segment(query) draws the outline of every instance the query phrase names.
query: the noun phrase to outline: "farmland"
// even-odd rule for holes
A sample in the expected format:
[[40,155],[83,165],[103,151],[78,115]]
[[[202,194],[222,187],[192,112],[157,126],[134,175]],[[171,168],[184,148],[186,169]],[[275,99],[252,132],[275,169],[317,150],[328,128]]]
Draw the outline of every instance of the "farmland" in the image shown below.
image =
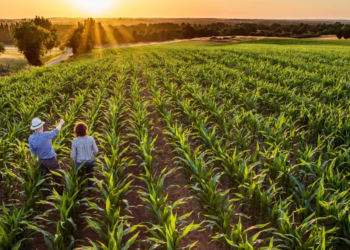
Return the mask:
[[[194,42],[145,47],[94,50],[90,53],[78,56],[73,62],[33,69],[0,80],[0,168],[1,176],[0,249],[188,249],[350,249],[350,163],[350,101],[348,97],[350,93],[350,41],[328,41],[271,39],[232,44]],[[53,129],[58,118],[63,118],[67,123],[53,143],[62,167],[62,194],[55,191],[48,197],[43,196],[45,178],[41,176],[37,160],[30,153],[27,142],[30,122],[33,117],[39,117],[46,121],[46,129]],[[98,156],[94,190],[89,194],[84,179],[69,158],[74,124],[81,120],[85,121],[101,152]]]
[[[29,67],[27,61],[23,55],[13,46],[5,46],[5,53],[0,55],[0,64],[4,66],[4,67],[8,65],[10,66],[9,71],[9,73],[15,73],[25,68],[25,67]],[[46,62],[50,61],[62,54],[63,52],[57,49],[53,49],[48,54],[43,57],[43,60]],[[1,74],[0,74],[1,77],[3,75]],[[6,75],[8,74],[3,74]]]

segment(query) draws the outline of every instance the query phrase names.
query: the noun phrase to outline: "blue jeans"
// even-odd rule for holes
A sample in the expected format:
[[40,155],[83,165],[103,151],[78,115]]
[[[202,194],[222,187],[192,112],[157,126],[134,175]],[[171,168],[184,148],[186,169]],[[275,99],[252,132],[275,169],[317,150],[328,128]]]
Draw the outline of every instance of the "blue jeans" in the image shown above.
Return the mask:
[[[94,183],[91,179],[93,178],[94,171],[95,161],[89,161],[87,162],[83,162],[83,166],[82,164],[81,169],[85,169],[85,172],[88,178],[89,178],[88,183],[88,187],[92,187]],[[82,163],[80,162],[76,162],[75,165],[76,169],[78,169]]]

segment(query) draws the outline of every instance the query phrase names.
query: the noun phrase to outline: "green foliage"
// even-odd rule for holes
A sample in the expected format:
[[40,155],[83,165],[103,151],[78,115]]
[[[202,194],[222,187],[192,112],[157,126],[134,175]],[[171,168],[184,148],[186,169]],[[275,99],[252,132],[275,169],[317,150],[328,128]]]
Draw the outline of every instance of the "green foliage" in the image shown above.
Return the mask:
[[13,38],[15,42],[15,45],[21,53],[23,53],[26,58],[31,65],[39,66],[43,65],[41,58],[43,56],[51,49],[56,45],[57,40],[57,36],[54,31],[51,27],[51,22],[42,18],[37,17],[32,21],[26,21],[22,22],[15,27],[13,31]]
[[52,22],[48,19],[46,19],[43,17],[36,16],[33,20],[34,24],[47,30],[50,31],[51,37],[51,39],[47,41],[46,40],[45,46],[47,50],[51,50],[52,49],[56,46],[58,42],[58,38],[56,33],[56,29],[54,29]]
[[29,213],[22,209],[18,209],[14,206],[12,212],[7,209],[3,203],[2,208],[2,213],[0,216],[0,248],[6,250],[15,250],[19,249],[21,245],[24,241],[28,240],[27,233]]
[[[121,221],[117,223],[116,223],[112,230],[108,232],[107,241],[109,243],[105,244],[100,242],[99,243],[93,242],[90,239],[90,242],[92,246],[90,247],[84,247],[81,249],[92,250],[96,250],[100,249],[107,250],[112,250],[119,249],[123,250],[132,249],[133,245],[137,243],[137,238],[139,234],[139,232],[138,232],[125,242],[122,241],[127,235],[133,233],[136,229],[140,227],[141,226],[135,226],[129,227],[128,223],[126,222]],[[97,223],[93,223],[90,221],[88,221],[90,227],[92,227],[95,231],[99,231],[100,227]],[[123,228],[126,227],[126,229]]]
[[340,39],[343,37],[343,30],[341,29],[339,29],[336,34],[337,38]]
[[345,39],[349,39],[350,37],[350,29],[348,28],[344,30],[342,34],[344,38]]
[[[75,241],[74,237],[77,231],[76,220],[78,216],[78,209],[81,205],[82,202],[79,198],[79,193],[81,192],[81,188],[84,182],[73,164],[71,166],[70,172],[62,171],[62,173],[53,173],[65,180],[65,189],[61,196],[55,189],[52,195],[45,200],[40,201],[40,204],[44,204],[52,206],[54,208],[45,211],[44,216],[49,217],[48,220],[51,224],[55,225],[56,231],[55,235],[43,230],[38,227],[32,227],[32,229],[43,234],[45,239],[45,241],[50,250],[63,249],[73,249]],[[42,217],[42,215],[38,215],[38,219]]]
[[89,52],[93,49],[95,45],[99,45],[103,44],[107,42],[106,32],[101,25],[101,23],[96,23],[95,19],[89,18],[83,22],[85,23],[78,23],[78,27],[74,28],[71,32],[71,34],[66,42],[66,46],[72,48],[74,54],[79,53]]
[[[191,231],[208,230],[212,239],[228,249],[347,249],[349,245],[349,199],[350,140],[348,72],[343,69],[349,66],[348,48],[344,46],[315,46],[302,46],[290,41],[287,46],[259,44],[245,44],[227,45],[205,48],[164,47],[93,51],[91,55],[110,55],[110,58],[82,61],[48,69],[37,69],[1,80],[0,121],[0,158],[1,178],[6,202],[10,204],[0,214],[8,236],[13,231],[12,238],[6,241],[6,246],[21,241],[21,246],[26,248],[33,230],[44,234],[50,249],[71,249],[77,246],[76,231],[81,219],[86,219],[88,226],[101,237],[101,242],[90,242],[86,249],[160,248],[165,249],[192,248],[197,242],[184,246],[183,241]],[[30,120],[44,111],[46,120],[53,123],[58,116],[64,117],[67,123],[54,143],[60,157],[67,157],[74,124],[81,118],[87,121],[91,134],[98,139],[102,153],[96,160],[95,188],[90,189],[99,199],[83,198],[85,177],[78,174],[73,165],[65,172],[55,173],[64,180],[62,195],[55,191],[45,200],[39,202],[43,179],[39,173],[37,163],[29,157],[26,143],[21,141],[28,137]],[[169,190],[183,187],[168,184],[176,171],[181,171],[192,197],[182,197],[173,201]],[[175,168],[159,164],[163,148],[156,148],[164,137],[173,149]],[[135,210],[126,197],[137,193],[135,204],[151,217],[142,224],[132,224],[137,214],[129,214]],[[190,198],[194,199],[204,221],[194,223],[191,212],[180,213],[180,209],[193,203],[189,203]],[[9,229],[13,215],[20,214],[19,206],[24,210],[19,230]],[[41,204],[50,205],[50,209],[43,214],[37,209]],[[89,210],[89,215],[77,213],[84,204]],[[10,203],[19,198],[25,201],[15,206]],[[52,224],[56,233],[50,234],[46,228]],[[132,168],[137,168],[138,176],[133,175]],[[17,81],[28,83],[25,89]],[[344,45],[349,41],[332,41]],[[164,129],[159,130],[158,117]],[[72,91],[75,99],[68,98]],[[56,84],[52,85],[53,74]]]
[[5,52],[5,45],[2,43],[0,43],[0,54]]

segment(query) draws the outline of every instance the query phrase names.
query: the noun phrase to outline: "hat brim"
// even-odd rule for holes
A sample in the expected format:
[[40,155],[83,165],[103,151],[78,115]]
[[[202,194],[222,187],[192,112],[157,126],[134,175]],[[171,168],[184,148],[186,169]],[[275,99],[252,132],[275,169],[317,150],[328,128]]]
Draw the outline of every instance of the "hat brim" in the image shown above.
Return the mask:
[[42,122],[42,123],[36,126],[31,126],[30,128],[31,130],[35,130],[41,128],[43,125],[44,127],[45,122]]

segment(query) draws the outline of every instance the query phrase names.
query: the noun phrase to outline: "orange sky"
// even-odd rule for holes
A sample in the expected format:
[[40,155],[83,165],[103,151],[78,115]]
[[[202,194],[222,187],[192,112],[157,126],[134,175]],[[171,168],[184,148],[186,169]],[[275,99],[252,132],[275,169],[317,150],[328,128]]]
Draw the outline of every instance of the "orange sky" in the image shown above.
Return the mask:
[[[14,18],[31,17],[38,15],[48,17],[155,17],[201,17],[234,18],[260,18],[283,19],[299,19],[303,18],[318,19],[350,19],[350,0],[245,0],[95,0],[0,0],[0,18]],[[106,6],[103,9],[95,8],[96,3],[105,2]],[[81,1],[89,1],[91,6],[84,8]]]

